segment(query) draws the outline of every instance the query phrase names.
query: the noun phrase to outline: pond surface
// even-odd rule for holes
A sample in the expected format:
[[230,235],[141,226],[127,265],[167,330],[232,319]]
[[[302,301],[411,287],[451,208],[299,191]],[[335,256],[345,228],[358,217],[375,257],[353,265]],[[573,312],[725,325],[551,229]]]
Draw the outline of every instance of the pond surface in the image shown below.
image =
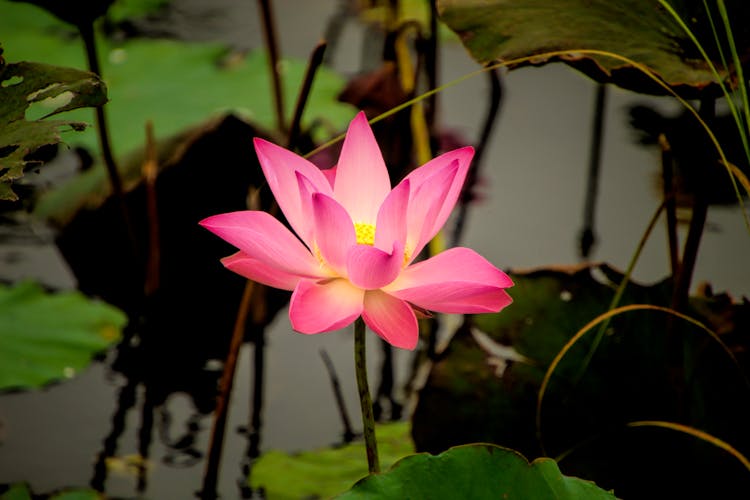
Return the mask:
[[[112,498],[191,498],[200,489],[212,420],[205,410],[202,388],[178,388],[155,396],[111,366],[118,354],[114,351],[78,376],[40,391],[0,395],[0,483],[28,481],[36,493],[69,486],[84,486],[99,481]],[[577,252],[583,209],[595,84],[561,64],[543,68],[519,70],[503,78],[505,100],[482,166],[481,200],[472,206],[462,243],[475,249],[501,268],[515,269],[581,262]],[[292,333],[283,309],[266,333],[266,357],[261,449],[300,450],[340,443],[344,431],[320,350],[325,349],[334,363],[351,420],[360,429],[352,355],[352,337],[349,330],[311,337]],[[677,108],[666,99],[646,98],[615,89],[609,93],[596,220],[597,242],[592,257],[624,270],[657,204],[658,151],[640,148],[627,124],[627,106],[644,101],[673,113]],[[750,241],[737,208],[711,208],[693,282],[710,281],[716,291],[727,291],[737,298],[750,295]],[[174,28],[189,30],[194,38],[223,40],[245,49],[263,45],[254,2],[181,0],[174,12]],[[55,288],[73,288],[76,282],[47,233],[23,228],[26,239],[13,238],[0,246],[0,279],[13,281],[32,276]],[[248,441],[239,429],[248,425],[252,393],[252,344],[242,348],[231,401],[219,488],[221,498],[237,498]],[[290,0],[274,2],[283,55],[306,59],[339,2],[332,1],[299,2]],[[487,82],[478,76],[440,94],[440,123],[471,142],[478,137],[486,106]],[[661,223],[646,245],[633,279],[653,283],[669,273],[665,233]],[[347,75],[358,70],[363,30],[353,22],[346,25],[333,65]],[[459,45],[447,42],[440,50],[440,82],[446,82],[478,69]],[[147,474],[142,485],[128,462],[148,442]],[[374,336],[368,336],[371,385],[377,384],[381,352]],[[396,353],[396,387],[401,388],[410,373],[411,353]],[[220,364],[210,360],[195,378],[210,387],[218,375]],[[117,460],[110,460],[103,476],[96,457],[115,441]],[[164,359],[163,370],[169,371],[172,360]]]

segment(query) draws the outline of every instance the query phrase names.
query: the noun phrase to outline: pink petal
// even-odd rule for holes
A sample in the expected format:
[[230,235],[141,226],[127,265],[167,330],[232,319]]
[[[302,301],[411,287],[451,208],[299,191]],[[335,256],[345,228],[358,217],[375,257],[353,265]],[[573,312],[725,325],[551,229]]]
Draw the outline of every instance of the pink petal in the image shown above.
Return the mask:
[[377,218],[374,246],[379,249],[387,251],[391,249],[396,241],[404,243],[406,239],[407,210],[410,193],[410,184],[407,179],[395,187],[388,195],[380,208]]
[[403,262],[403,243],[396,241],[393,246],[392,252],[388,253],[373,246],[358,244],[350,247],[347,263],[348,276],[351,283],[363,289],[370,290],[381,288],[392,282],[400,273]]
[[332,167],[321,171],[325,176],[329,182],[330,185],[333,190],[335,183],[337,168],[336,164]]
[[327,277],[326,273],[321,270],[318,262],[309,251],[282,223],[266,212],[254,211],[239,211],[209,217],[200,222],[201,225],[215,234],[244,252],[249,257],[259,261],[268,267],[289,274],[305,277]]
[[436,171],[421,182],[416,191],[412,193],[409,203],[409,209],[407,217],[407,239],[408,263],[415,259],[422,249],[437,233],[441,227],[436,224],[445,200],[449,193],[458,172],[458,164],[456,160]]
[[458,247],[450,249],[431,258],[408,267],[404,269],[396,281],[384,290],[390,294],[425,309],[445,313],[471,313],[496,312],[510,304],[512,300],[504,289],[513,286],[513,282],[508,276],[471,249]]
[[298,233],[300,237],[310,250],[314,250],[313,246],[314,240],[314,223],[312,198],[313,194],[318,192],[312,182],[300,172],[298,170],[295,174],[297,179],[298,185],[301,213],[306,214],[306,223],[304,227],[299,230],[303,233]]
[[315,242],[324,260],[341,276],[346,276],[347,259],[350,248],[356,244],[356,237],[353,222],[344,208],[332,198],[316,192],[312,197],[312,206],[315,222]]
[[326,177],[314,164],[292,152],[259,138],[255,138],[254,143],[257,155],[267,181],[279,206],[295,232],[307,242],[306,237],[311,233],[312,219],[309,212],[304,212],[301,205],[298,180],[296,174],[298,172],[305,176],[315,188],[314,190],[328,194],[332,194],[331,186]]
[[447,193],[443,200],[439,211],[428,231],[431,235],[428,240],[432,238],[442,228],[453,209],[461,192],[474,152],[473,147],[467,146],[443,154],[437,157],[411,172],[407,177],[412,182],[412,194],[416,193],[424,182],[437,172],[457,161],[458,169]]
[[379,290],[365,292],[364,303],[364,309],[362,316],[367,326],[387,342],[396,347],[412,350],[416,347],[419,338],[417,320],[411,306],[405,302],[389,295]]
[[391,189],[389,176],[380,150],[364,113],[360,112],[352,121],[347,132],[338,163],[334,188],[335,198],[348,212],[355,223],[362,222],[372,224],[376,222],[378,210]]
[[267,265],[258,260],[249,257],[241,251],[220,260],[222,264],[228,269],[246,278],[265,285],[280,289],[289,290],[294,290],[301,278],[298,275],[290,274]]
[[307,334],[313,334],[326,332],[342,328],[353,322],[362,312],[364,291],[353,286],[344,279],[331,279],[322,281],[301,280],[294,291],[290,301],[289,317],[294,330]]

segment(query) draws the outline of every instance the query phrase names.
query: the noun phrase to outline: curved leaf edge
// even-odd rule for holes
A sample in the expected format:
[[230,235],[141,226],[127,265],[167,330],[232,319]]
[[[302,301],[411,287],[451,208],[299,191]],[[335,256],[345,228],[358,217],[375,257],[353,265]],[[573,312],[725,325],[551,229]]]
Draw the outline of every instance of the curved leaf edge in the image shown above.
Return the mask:
[[[519,466],[523,466],[529,469],[536,469],[539,473],[539,480],[544,479],[551,492],[556,493],[549,499],[564,498],[556,494],[561,481],[571,481],[578,487],[596,492],[598,496],[591,498],[616,498],[613,492],[603,490],[592,481],[572,476],[563,475],[554,459],[547,457],[540,457],[530,461],[521,453],[513,449],[490,443],[483,443],[479,442],[455,446],[439,454],[435,455],[426,452],[413,454],[400,459],[391,466],[387,471],[377,474],[366,476],[355,483],[351,489],[334,498],[349,498],[349,493],[356,495],[360,489],[371,492],[378,489],[377,482],[391,474],[415,467],[424,467],[422,460],[437,463],[450,460],[452,456],[469,450],[491,454],[499,453],[505,455]],[[411,471],[410,477],[414,479],[415,473]],[[511,472],[510,477],[514,477]]]

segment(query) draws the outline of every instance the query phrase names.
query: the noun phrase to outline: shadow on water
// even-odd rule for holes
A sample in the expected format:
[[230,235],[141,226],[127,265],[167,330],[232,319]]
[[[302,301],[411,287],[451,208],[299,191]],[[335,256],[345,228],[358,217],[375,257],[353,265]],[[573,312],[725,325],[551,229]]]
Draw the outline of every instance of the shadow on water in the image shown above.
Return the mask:
[[[125,429],[125,415],[136,406],[137,392],[143,393],[137,441],[140,458],[137,491],[142,494],[147,489],[145,467],[149,457],[157,411],[163,440],[170,451],[167,459],[178,465],[194,464],[204,454],[195,447],[198,416],[210,415],[215,409],[220,368],[227,352],[238,302],[245,280],[223,269],[218,260],[234,250],[198,226],[197,222],[210,215],[245,209],[249,187],[263,185],[262,174],[248,137],[264,135],[231,114],[181,137],[176,149],[166,148],[161,154],[160,164],[164,166],[156,182],[159,228],[158,243],[160,262],[157,290],[150,294],[136,293],[144,281],[125,263],[132,262],[124,232],[118,230],[118,208],[110,198],[97,209],[80,211],[60,233],[57,244],[76,277],[83,292],[103,299],[130,312],[131,322],[111,368],[125,376],[127,383],[120,390],[110,432],[97,459],[91,486],[99,491],[106,491],[107,460],[117,455],[118,442]],[[262,373],[263,330],[285,304],[288,294],[267,290],[262,297],[263,310],[256,311],[246,325],[245,339],[255,343],[257,373]],[[170,395],[178,392],[189,395],[197,413],[182,436],[171,439],[165,426],[170,422],[163,404]],[[149,241],[148,232],[153,215],[147,212],[145,183],[141,183],[125,195],[137,241]],[[248,450],[250,457],[258,453],[262,377],[256,374],[256,394]],[[101,242],[107,242],[107,252],[101,252]],[[211,176],[205,174],[205,168],[212,168]]]

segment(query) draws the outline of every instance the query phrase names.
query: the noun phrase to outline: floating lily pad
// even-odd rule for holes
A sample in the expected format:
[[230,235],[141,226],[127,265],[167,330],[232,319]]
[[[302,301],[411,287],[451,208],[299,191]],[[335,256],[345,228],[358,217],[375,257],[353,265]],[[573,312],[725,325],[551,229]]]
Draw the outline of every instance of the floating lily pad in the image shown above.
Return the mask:
[[[174,40],[154,39],[130,39],[115,42],[99,35],[97,39],[102,74],[108,86],[110,102],[106,104],[115,154],[123,155],[143,146],[145,139],[145,121],[152,120],[156,139],[165,138],[220,114],[231,112],[239,113],[256,126],[270,130],[275,127],[275,110],[267,61],[262,50],[246,53],[232,53],[227,47],[213,43],[188,43]],[[32,4],[5,2],[0,20],[0,31],[8,60],[38,60],[43,53],[45,60],[73,67],[86,67],[82,41],[70,27]],[[315,122],[320,123],[317,139],[326,138],[345,127],[354,114],[354,108],[335,99],[345,84],[343,78],[326,68],[319,68],[303,118],[303,128],[307,129]],[[281,66],[288,123],[305,73],[307,62],[295,59],[282,59]],[[83,145],[94,151],[99,150],[95,130],[88,130],[69,143]],[[84,121],[91,121],[91,114],[83,110],[72,116]]]
[[[592,0],[444,0],[437,2],[442,20],[458,34],[473,57],[482,64],[494,61],[508,61],[527,56],[539,56],[525,64],[537,65],[562,60],[601,82],[609,82],[637,92],[661,94],[665,91],[627,62],[610,57],[575,53],[583,49],[606,51],[628,58],[649,68],[671,86],[687,96],[694,96],[702,89],[715,82],[713,75],[693,43],[673,17],[655,0],[630,0],[626,1]],[[687,0],[671,0],[670,4],[693,31],[701,43],[710,49],[709,56],[721,67],[710,24],[702,2]],[[741,20],[750,17],[750,3],[743,0],[726,0],[730,19]],[[737,48],[741,56],[747,55],[750,44],[749,34],[738,24],[735,31]],[[544,54],[555,51],[570,51],[567,55],[550,57]],[[713,12],[715,21],[720,22],[718,14]]]
[[82,107],[100,106],[106,102],[106,87],[96,75],[84,71],[38,63],[23,62],[12,64],[0,65],[0,200],[18,200],[11,187],[13,181],[23,176],[24,169],[34,164],[26,157],[43,146],[56,144],[62,141],[61,131],[68,128],[80,131],[86,127],[86,122],[67,120],[47,120],[48,116]]
[[554,460],[546,458],[538,459],[530,463],[520,454],[512,450],[488,444],[476,444],[456,447],[436,456],[426,454],[414,455],[400,460],[386,473],[370,476],[360,481],[348,492],[336,498],[347,500],[363,499],[426,498],[434,500],[466,498],[477,500],[513,499],[556,500],[593,500],[616,499],[614,495],[599,488],[592,482],[562,475]]
[[126,317],[122,312],[107,304],[91,300],[77,292],[47,293],[35,282],[24,282],[11,287],[0,284],[0,390],[38,388],[54,381],[71,377],[89,365],[94,355],[102,352],[119,340],[121,331],[126,323]]
[[[364,442],[360,441],[338,447],[294,454],[272,451],[265,452],[253,466],[249,480],[251,487],[255,489],[263,488],[268,498],[279,499],[328,498],[347,490],[353,484],[368,474]],[[381,466],[386,469],[397,460],[412,453],[414,449],[409,434],[409,423],[405,422],[375,425]]]
[[[43,497],[49,500],[101,500],[105,497],[99,493],[93,490],[87,489],[65,489],[57,493]],[[31,500],[39,497],[36,495],[32,496],[32,493],[29,488],[24,482],[11,485],[9,489],[0,495],[0,500]]]

